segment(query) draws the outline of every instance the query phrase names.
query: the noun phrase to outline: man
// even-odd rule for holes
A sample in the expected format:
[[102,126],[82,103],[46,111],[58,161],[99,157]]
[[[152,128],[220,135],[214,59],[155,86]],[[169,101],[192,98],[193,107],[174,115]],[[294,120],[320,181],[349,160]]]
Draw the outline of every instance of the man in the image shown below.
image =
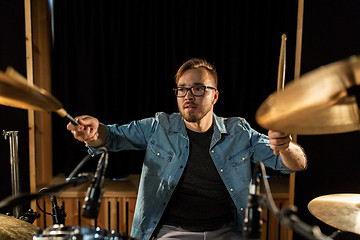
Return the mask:
[[[75,138],[86,143],[91,153],[96,153],[96,147],[104,146],[110,151],[118,151],[134,149],[146,150],[141,177],[131,236],[137,239],[205,239],[240,239],[251,176],[251,162],[262,161],[268,167],[285,172],[302,170],[306,168],[306,158],[301,147],[291,142],[290,135],[269,130],[268,136],[258,133],[242,118],[222,118],[215,115],[212,110],[220,95],[217,89],[217,74],[214,68],[204,60],[195,58],[184,63],[179,69],[175,77],[177,87],[174,89],[180,113],[171,114],[159,113],[154,117],[132,122],[125,125],[104,125],[99,123],[98,119],[88,116],[77,117],[79,127],[69,123],[67,127],[73,134]],[[277,156],[273,154],[273,149],[281,153]]]

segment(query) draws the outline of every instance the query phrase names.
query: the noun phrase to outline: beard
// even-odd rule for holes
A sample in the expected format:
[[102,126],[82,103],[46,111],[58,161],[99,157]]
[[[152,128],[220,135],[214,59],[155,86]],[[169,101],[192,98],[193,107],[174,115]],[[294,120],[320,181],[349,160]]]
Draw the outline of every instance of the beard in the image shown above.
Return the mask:
[[183,107],[178,105],[178,108],[180,113],[184,119],[185,120],[188,122],[197,122],[204,118],[211,110],[211,106],[213,105],[203,106],[201,106],[193,104],[196,107],[194,111],[186,111],[186,108]]

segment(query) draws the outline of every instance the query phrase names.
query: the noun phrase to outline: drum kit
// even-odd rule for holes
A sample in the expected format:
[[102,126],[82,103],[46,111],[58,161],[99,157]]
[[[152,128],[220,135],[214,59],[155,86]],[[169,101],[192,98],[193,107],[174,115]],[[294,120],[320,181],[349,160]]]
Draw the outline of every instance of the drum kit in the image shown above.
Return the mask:
[[[360,56],[354,56],[347,59],[324,66],[314,70],[287,84],[283,90],[272,94],[261,104],[256,113],[256,120],[262,128],[303,135],[312,135],[342,133],[360,130],[359,111],[356,95],[351,91],[360,84]],[[64,110],[60,101],[46,91],[42,89],[27,83],[26,79],[19,74],[13,69],[9,68],[6,72],[0,72],[0,104],[18,108],[54,112],[76,124],[78,123]],[[308,204],[309,211],[317,218],[327,224],[340,230],[360,234],[360,194],[336,194],[317,197]],[[96,229],[89,229],[78,227],[68,227],[61,225],[56,225],[43,231],[32,225],[16,218],[0,215],[0,239],[16,239],[20,238],[27,239],[56,239],[92,239],[121,239],[114,233]]]
[[124,235],[119,234],[113,231],[109,231],[103,230],[99,228],[95,228],[75,227],[65,226],[61,224],[56,224],[44,230],[42,230],[32,224],[22,220],[9,216],[0,214],[0,240],[17,240],[22,239],[27,240],[32,239],[37,240],[44,239],[73,240],[116,240],[129,239]]
[[[31,239],[77,239],[122,240],[132,239],[125,234],[121,234],[114,231],[109,231],[98,228],[77,227],[65,226],[64,221],[58,221],[54,219],[64,219],[66,215],[59,212],[55,213],[53,208],[53,226],[42,230],[32,224],[39,215],[31,210],[23,214],[19,206],[24,202],[28,202],[34,199],[46,196],[50,196],[56,199],[54,195],[67,188],[91,182],[87,196],[84,201],[82,216],[89,218],[97,218],[99,208],[101,202],[102,190],[107,163],[107,153],[106,148],[100,158],[97,169],[95,174],[83,173],[75,177],[80,167],[86,163],[89,159],[90,155],[85,157],[74,171],[70,175],[66,182],[51,188],[47,188],[43,189],[37,193],[20,193],[19,185],[18,160],[17,152],[18,142],[18,136],[17,131],[7,131],[3,130],[3,136],[10,139],[10,158],[11,168],[12,196],[11,196],[0,201],[0,209],[7,207],[13,207],[13,216],[0,214],[0,240]],[[41,111],[54,112],[78,126],[78,122],[63,109],[61,102],[45,90],[37,87],[28,83],[26,79],[12,68],[8,67],[5,72],[0,71],[0,104],[7,106],[25,109]]]

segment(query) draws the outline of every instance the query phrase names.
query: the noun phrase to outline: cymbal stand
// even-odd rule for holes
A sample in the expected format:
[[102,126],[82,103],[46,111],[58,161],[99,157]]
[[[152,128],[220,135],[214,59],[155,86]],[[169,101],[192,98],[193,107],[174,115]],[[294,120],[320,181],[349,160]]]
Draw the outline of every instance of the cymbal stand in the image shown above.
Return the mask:
[[[9,138],[10,150],[10,156],[11,174],[12,194],[13,196],[17,196],[20,194],[21,190],[20,180],[19,175],[19,167],[18,144],[18,131],[7,131],[3,130],[3,135],[5,139]],[[35,212],[31,209],[27,209],[29,210],[25,212],[24,213],[21,205],[17,205],[13,207],[13,216],[18,219],[23,220],[30,223],[33,223],[35,219],[40,217],[39,213]]]
[[[18,145],[18,131],[7,131],[3,130],[3,135],[5,139],[9,138],[10,148],[10,154],[11,174],[12,194],[13,195],[18,195],[20,192],[19,168]],[[22,210],[20,206],[14,206],[13,211],[14,217],[19,218],[21,214],[21,210]]]
[[266,177],[266,172],[264,164],[261,161],[260,164],[262,174],[263,182],[265,189],[266,197],[265,201],[260,201],[260,204],[269,209],[275,216],[280,223],[296,232],[301,235],[307,239],[314,240],[329,240],[334,239],[323,234],[318,226],[311,226],[300,220],[295,214],[297,210],[295,206],[284,207],[283,209],[279,210],[276,206],[271,194],[270,186]]

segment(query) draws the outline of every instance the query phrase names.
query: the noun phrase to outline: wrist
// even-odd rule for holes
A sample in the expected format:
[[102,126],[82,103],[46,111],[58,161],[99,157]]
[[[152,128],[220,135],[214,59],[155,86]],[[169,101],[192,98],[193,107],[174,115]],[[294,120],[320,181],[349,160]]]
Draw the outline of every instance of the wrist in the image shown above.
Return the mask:
[[97,130],[94,137],[91,139],[87,141],[84,141],[84,142],[87,146],[96,147],[100,147],[104,145],[108,134],[107,133],[107,127],[101,123],[99,123]]

